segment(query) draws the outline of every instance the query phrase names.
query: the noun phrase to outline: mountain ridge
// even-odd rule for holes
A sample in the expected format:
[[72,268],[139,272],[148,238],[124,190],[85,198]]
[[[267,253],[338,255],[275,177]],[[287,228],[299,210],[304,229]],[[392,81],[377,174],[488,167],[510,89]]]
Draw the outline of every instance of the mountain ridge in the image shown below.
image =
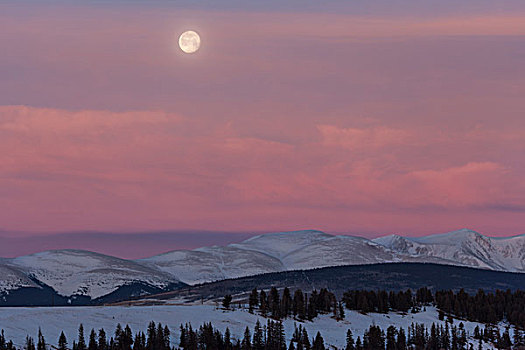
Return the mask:
[[162,290],[170,286],[187,284],[192,285],[202,283],[275,272],[316,269],[325,267],[385,263],[413,262],[463,266],[492,270],[525,273],[525,234],[503,238],[493,238],[468,229],[462,229],[446,233],[416,237],[389,235],[372,239],[346,235],[332,235],[316,230],[307,230],[269,233],[251,237],[241,242],[220,246],[203,247],[191,250],[174,250],[144,259],[128,260],[98,253],[75,249],[51,250],[18,257],[0,259],[0,297],[20,288],[39,288],[38,283],[51,287],[63,297],[80,296],[96,299],[109,295],[124,287],[136,284]]

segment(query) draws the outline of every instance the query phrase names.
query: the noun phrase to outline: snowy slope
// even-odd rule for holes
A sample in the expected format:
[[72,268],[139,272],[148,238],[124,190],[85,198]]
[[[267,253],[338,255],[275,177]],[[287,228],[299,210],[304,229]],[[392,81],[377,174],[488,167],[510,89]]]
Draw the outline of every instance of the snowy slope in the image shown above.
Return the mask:
[[381,246],[362,238],[347,236],[332,236],[322,241],[313,243],[310,245],[292,252],[284,257],[285,265],[290,269],[305,269],[341,265],[365,264],[385,262],[396,260],[395,255]]
[[[333,236],[328,239],[318,242],[312,244],[299,250],[294,251],[283,258],[283,261],[288,270],[305,269],[334,266],[384,263],[393,262],[411,262],[416,260],[409,256],[405,256],[395,253],[381,245],[366,239],[360,237],[344,236]],[[442,259],[431,257],[424,257],[417,259],[418,262],[435,263],[448,263]]]
[[213,247],[200,248],[192,251],[184,250],[174,251],[149,258],[138,260],[143,264],[160,270],[170,274],[175,278],[183,282],[190,284],[220,280],[230,278],[240,277],[285,270],[280,260],[264,253],[242,249],[233,246],[221,247],[215,246]]
[[288,232],[270,233],[256,236],[248,239],[240,243],[229,245],[232,246],[247,250],[258,251],[280,259],[294,252],[305,248],[313,244],[319,243],[333,238],[333,236],[320,231],[312,230],[305,230],[301,231],[294,231]]
[[[97,307],[25,308],[3,308],[0,320],[0,329],[4,329],[6,338],[13,340],[17,346],[22,347],[27,334],[35,337],[40,326],[47,342],[56,345],[59,334],[63,330],[70,344],[76,339],[79,322],[83,324],[87,336],[92,328],[96,330],[103,328],[110,334],[114,331],[117,323],[129,324],[133,332],[145,331],[149,322],[153,320],[169,326],[171,333],[172,346],[177,346],[180,335],[179,330],[179,325],[189,322],[195,327],[211,321],[213,325],[223,331],[228,327],[234,339],[242,338],[245,327],[249,326],[252,331],[257,320],[264,324],[266,320],[262,317],[239,310],[226,312],[209,305],[164,305],[160,306],[140,306],[128,307],[114,306]],[[427,311],[414,314],[408,314],[404,315],[396,313],[378,314],[371,313],[366,315],[353,311],[347,310],[345,319],[339,322],[324,314],[311,322],[302,323],[311,337],[315,336],[316,332],[320,331],[325,341],[325,345],[332,345],[342,348],[345,343],[346,330],[351,329],[355,338],[362,337],[366,329],[373,324],[378,325],[384,330],[391,325],[406,328],[412,323],[422,323],[429,327],[433,323],[444,325],[443,321],[439,321],[437,309],[428,306]],[[302,324],[294,320],[288,319],[283,322],[288,344],[293,333],[294,323]],[[476,325],[483,329],[483,325],[472,322],[464,322],[466,331],[472,335]],[[477,341],[474,345],[477,350]]]
[[76,250],[54,250],[20,257],[8,260],[9,267],[33,277],[47,285],[51,286],[55,291],[64,296],[79,295],[89,296],[94,299],[111,293],[121,286],[135,282],[141,282],[160,287],[164,287],[175,280],[171,277],[155,269],[149,268],[135,262],[92,252]]
[[35,283],[25,274],[21,271],[13,267],[4,265],[0,265],[0,291],[8,291],[20,288],[21,287],[40,287]]
[[419,258],[436,257],[450,261],[455,264],[497,270],[519,272],[525,272],[525,236],[518,236],[506,238],[493,238],[482,235],[474,231],[465,229],[448,233],[419,237],[405,237],[394,235],[378,238],[373,241],[386,247],[399,254],[408,255]]

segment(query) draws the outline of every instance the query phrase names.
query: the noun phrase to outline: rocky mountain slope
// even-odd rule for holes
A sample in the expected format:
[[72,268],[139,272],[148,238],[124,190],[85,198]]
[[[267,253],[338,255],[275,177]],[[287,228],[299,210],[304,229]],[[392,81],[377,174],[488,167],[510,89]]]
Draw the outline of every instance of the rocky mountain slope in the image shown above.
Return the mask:
[[525,235],[503,238],[491,238],[470,230],[465,229],[449,233],[419,237],[404,237],[396,235],[387,236],[375,239],[373,241],[399,254],[420,258],[437,257],[448,261],[453,264],[503,271],[520,272],[525,272]]

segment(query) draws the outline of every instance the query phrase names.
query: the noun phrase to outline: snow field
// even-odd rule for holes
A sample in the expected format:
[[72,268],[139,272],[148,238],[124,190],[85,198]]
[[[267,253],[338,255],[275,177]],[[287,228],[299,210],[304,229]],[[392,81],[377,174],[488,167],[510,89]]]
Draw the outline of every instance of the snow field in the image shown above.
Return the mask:
[[[6,338],[12,340],[18,346],[23,346],[26,334],[35,338],[40,327],[47,343],[56,344],[61,331],[64,331],[70,346],[77,337],[78,325],[83,322],[86,338],[88,338],[90,330],[104,328],[109,338],[113,333],[117,324],[129,325],[134,333],[145,330],[150,320],[170,327],[172,344],[178,345],[180,324],[190,322],[195,329],[207,321],[223,332],[228,327],[235,339],[242,338],[246,325],[252,330],[258,318],[263,326],[267,322],[263,317],[251,314],[244,310],[227,311],[208,305],[163,305],[161,306],[113,306],[87,307],[49,307],[27,308],[0,308],[0,329],[4,329]],[[365,315],[355,311],[345,310],[346,316],[344,320],[338,322],[328,315],[322,315],[311,322],[302,323],[289,319],[283,321],[288,343],[294,331],[294,323],[301,324],[307,329],[310,337],[314,337],[317,331],[321,332],[326,344],[340,348],[344,347],[347,329],[351,329],[355,339],[360,336],[373,324],[378,325],[384,330],[389,326],[408,328],[412,322],[425,324],[428,328],[433,323],[444,325],[444,321],[439,321],[437,309],[428,306],[426,310],[416,314],[407,313],[403,315],[398,313],[380,314],[372,313]],[[471,336],[476,325],[483,327],[480,323],[463,321],[466,330]],[[454,324],[458,325],[460,321],[454,319]],[[476,348],[478,342],[471,340]]]

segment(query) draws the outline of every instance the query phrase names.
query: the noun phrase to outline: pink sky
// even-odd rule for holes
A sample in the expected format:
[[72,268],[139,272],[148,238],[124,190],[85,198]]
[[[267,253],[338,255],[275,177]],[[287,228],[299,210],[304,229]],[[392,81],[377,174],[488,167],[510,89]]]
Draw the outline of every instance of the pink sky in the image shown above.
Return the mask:
[[[0,4],[0,48],[0,229],[10,238],[71,231],[131,232],[187,229],[228,232],[281,231],[308,228],[370,236],[392,233],[426,234],[468,227],[490,235],[520,234],[525,229],[525,6],[519,11],[466,12],[452,9],[430,16],[388,13],[326,13],[260,9],[226,10],[199,8],[146,8],[110,6],[51,6]],[[176,46],[176,36],[185,29],[195,29],[202,35],[202,48],[196,55],[184,55]]]

